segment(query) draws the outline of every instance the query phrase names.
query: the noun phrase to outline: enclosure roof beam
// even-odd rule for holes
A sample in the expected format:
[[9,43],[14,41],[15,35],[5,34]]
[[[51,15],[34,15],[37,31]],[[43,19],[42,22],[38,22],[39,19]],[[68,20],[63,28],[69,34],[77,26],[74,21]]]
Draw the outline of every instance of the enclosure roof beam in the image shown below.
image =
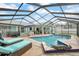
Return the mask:
[[75,24],[79,23],[79,21],[75,21],[69,20],[66,21],[65,19],[58,19],[58,20],[67,22],[67,21],[71,23],[75,23]]
[[0,14],[0,16],[26,16],[26,14],[15,14],[17,15],[11,14]]
[[49,7],[58,6],[62,6],[73,5],[79,5],[79,3],[56,3],[54,4],[46,5],[42,6],[42,8],[45,7]]
[[36,6],[42,6],[38,3],[26,3],[28,4]]
[[0,24],[7,25],[12,25],[19,26],[23,26],[25,25],[14,24],[4,23],[0,23]]
[[[0,21],[5,21],[10,20],[12,19],[0,19]],[[21,18],[14,18],[14,20],[23,19]]]
[[10,25],[12,21],[15,15],[16,15],[18,11],[21,7],[23,4],[24,3],[21,3],[17,10],[17,12],[16,10],[14,15],[14,16],[13,15],[11,22],[10,20]]
[[75,18],[69,17],[57,16],[55,17],[59,18],[63,18],[70,19],[79,20],[79,18]]
[[[72,15],[79,15],[79,13],[68,12],[64,12],[64,13],[65,14]],[[63,13],[61,12],[51,12],[49,13],[56,14],[63,14]]]
[[[5,8],[0,8],[0,11],[17,11],[17,9],[13,9]],[[18,10],[18,12],[31,12],[33,11],[27,10]]]

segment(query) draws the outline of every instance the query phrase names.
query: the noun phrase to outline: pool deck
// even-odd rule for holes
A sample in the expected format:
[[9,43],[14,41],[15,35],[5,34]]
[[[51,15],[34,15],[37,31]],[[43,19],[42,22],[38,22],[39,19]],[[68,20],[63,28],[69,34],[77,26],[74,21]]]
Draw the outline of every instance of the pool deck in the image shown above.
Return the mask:
[[38,34],[40,35],[33,35],[28,37],[35,37],[46,36],[53,35],[51,34],[40,34],[42,35]]
[[[79,52],[71,52],[59,53],[55,53],[45,54],[43,51],[43,49],[40,43],[36,41],[30,39],[31,42],[32,40],[32,48],[27,52],[22,55],[23,56],[79,56]],[[66,41],[67,44],[71,44],[75,50],[76,47],[77,48],[79,48],[79,43],[78,42],[79,38],[75,36],[71,36],[73,37],[68,41]],[[26,37],[25,36],[25,38],[26,38]]]
[[[30,38],[26,37],[20,37],[23,38],[26,40],[28,40],[32,42],[32,48],[30,49],[21,56],[79,56],[79,52],[72,52],[60,53],[55,53],[45,54],[43,51],[43,49],[40,43],[41,42],[38,42]],[[73,48],[79,48],[79,38],[75,36],[72,36],[72,39],[68,40],[70,41],[66,41],[64,42],[73,46]],[[11,39],[10,37],[9,39]]]

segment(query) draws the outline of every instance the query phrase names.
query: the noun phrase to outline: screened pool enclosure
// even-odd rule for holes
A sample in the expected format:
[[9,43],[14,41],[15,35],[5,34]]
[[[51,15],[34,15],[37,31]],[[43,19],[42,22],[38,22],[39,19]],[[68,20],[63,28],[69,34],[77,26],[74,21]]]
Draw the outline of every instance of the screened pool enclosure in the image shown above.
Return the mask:
[[0,6],[0,32],[4,35],[2,36],[7,36],[8,33],[15,32],[20,34],[21,35],[28,34],[26,33],[37,34],[57,34],[72,35],[78,35],[79,37],[79,15],[78,17],[79,13],[79,3],[55,3],[45,4],[41,3],[43,4],[39,3],[20,3],[22,4],[18,3],[7,3],[3,4],[0,4],[1,5],[6,5],[6,7],[2,6]]

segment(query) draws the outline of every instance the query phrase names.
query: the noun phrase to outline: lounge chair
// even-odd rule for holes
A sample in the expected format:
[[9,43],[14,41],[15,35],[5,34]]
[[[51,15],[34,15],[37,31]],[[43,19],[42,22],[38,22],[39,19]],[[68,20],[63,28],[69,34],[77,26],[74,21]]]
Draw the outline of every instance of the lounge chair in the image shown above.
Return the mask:
[[23,40],[22,38],[13,38],[15,39],[7,40],[0,40],[0,43],[4,45],[5,47],[5,45],[9,45],[19,42]]
[[[78,49],[72,49],[74,48],[68,49],[58,49],[58,50],[54,48],[48,47],[46,47],[46,43],[42,42],[42,45],[41,43],[44,53],[58,53],[71,52],[78,52],[79,51],[79,47]],[[50,49],[49,50],[49,48],[50,48]]]
[[0,51],[1,55],[6,55],[17,56],[21,55],[25,52],[32,47],[32,43],[28,41],[24,40],[22,41],[21,41],[17,43],[11,45],[9,46],[5,46],[7,47],[0,46]]

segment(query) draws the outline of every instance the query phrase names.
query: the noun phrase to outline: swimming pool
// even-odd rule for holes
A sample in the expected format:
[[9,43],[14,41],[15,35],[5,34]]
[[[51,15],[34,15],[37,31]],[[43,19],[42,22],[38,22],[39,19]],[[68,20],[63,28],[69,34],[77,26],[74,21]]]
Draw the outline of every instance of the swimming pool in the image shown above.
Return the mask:
[[46,36],[34,37],[30,37],[33,39],[40,42],[44,42],[49,46],[53,45],[57,45],[57,41],[63,41],[68,40],[72,37],[71,36],[65,35],[48,35],[50,36]]

